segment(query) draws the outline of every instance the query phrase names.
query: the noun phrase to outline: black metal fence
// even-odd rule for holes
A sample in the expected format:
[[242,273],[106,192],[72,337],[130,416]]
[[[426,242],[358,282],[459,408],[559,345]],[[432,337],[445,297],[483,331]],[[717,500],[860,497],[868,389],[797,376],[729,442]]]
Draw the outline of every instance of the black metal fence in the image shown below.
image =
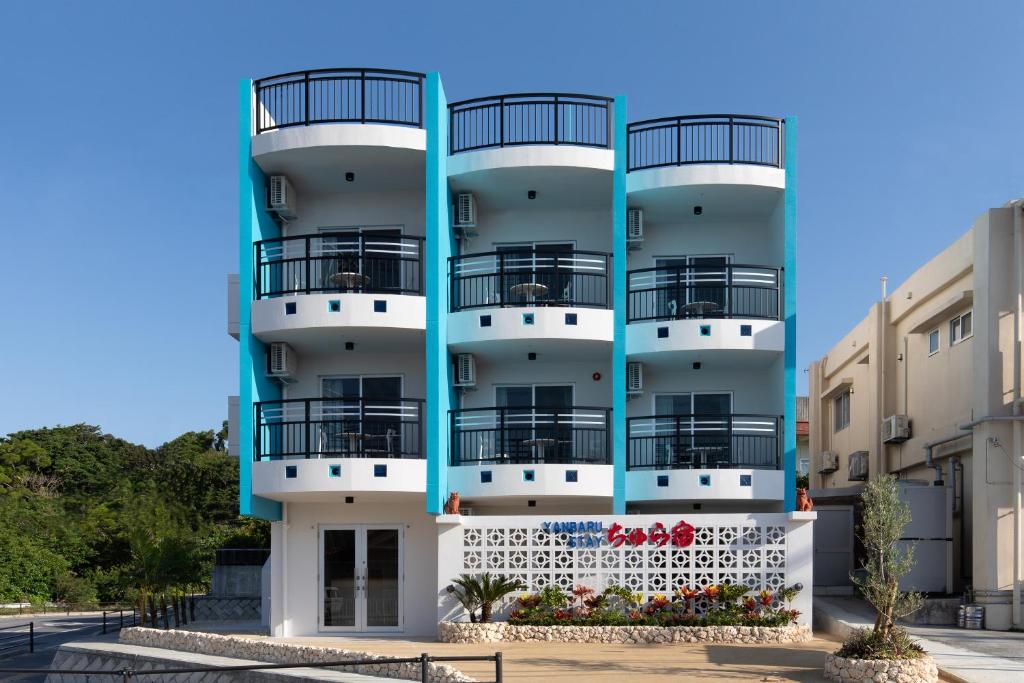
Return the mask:
[[748,164],[783,168],[783,120],[769,117],[741,115],[716,114],[708,115],[669,117],[630,123],[627,128],[627,171],[667,166],[711,163]]
[[270,555],[270,548],[220,548],[216,550],[215,560],[215,564],[219,566],[263,566]]
[[665,415],[627,418],[628,449],[627,469],[711,469],[734,468],[778,469],[780,465],[781,420],[780,416],[743,414],[717,415]]
[[256,105],[255,120],[255,134],[287,127],[325,123],[380,123],[422,127],[423,74],[396,70],[351,68],[353,69],[324,69],[286,73],[254,81]]
[[124,683],[140,678],[149,681],[192,680],[191,674],[208,673],[283,670],[304,668],[354,670],[360,667],[387,664],[400,664],[417,665],[417,680],[426,683],[432,680],[431,663],[494,662],[494,680],[480,683],[503,683],[503,659],[501,651],[491,655],[461,656],[432,656],[424,652],[419,657],[399,658],[352,659],[326,662],[292,663],[275,664],[269,663],[212,667],[185,667],[139,670],[131,668],[115,670],[81,669],[48,669],[0,668],[0,674],[55,676],[74,676],[97,677],[101,680],[119,679]]
[[35,647],[35,636],[34,621],[27,624],[0,627],[0,658],[6,657],[24,652],[34,653]]
[[255,243],[255,291],[257,299],[300,293],[352,292],[421,295],[423,291],[423,238],[412,236],[381,236],[353,233],[318,233],[310,235],[264,240]]
[[449,261],[450,303],[452,311],[486,307],[557,306],[576,307],[606,308],[610,306],[609,288],[611,255],[604,252],[580,251],[548,251],[525,250],[521,251],[490,252],[451,257]]
[[780,320],[780,268],[730,264],[715,266],[666,266],[633,270],[628,273],[627,322],[653,320],[696,318],[746,318]]
[[424,401],[420,399],[378,399],[358,397],[338,397],[319,399],[294,399],[255,403],[255,438],[254,459],[258,461],[294,458],[393,458],[419,459],[425,457],[423,446],[422,418]]
[[613,118],[610,98],[576,94],[544,93],[523,93],[478,98],[449,104],[449,154],[479,149],[519,145],[558,144],[605,148],[611,147],[612,136],[610,129]]
[[609,464],[611,452],[609,424],[611,409],[600,407],[549,407],[536,406],[521,408],[487,408],[450,410],[452,442],[451,447],[451,464],[519,464],[526,463],[549,464]]
[[102,611],[102,634],[119,631],[126,626],[135,626],[137,623],[137,614],[135,609],[131,609],[126,615],[125,610]]

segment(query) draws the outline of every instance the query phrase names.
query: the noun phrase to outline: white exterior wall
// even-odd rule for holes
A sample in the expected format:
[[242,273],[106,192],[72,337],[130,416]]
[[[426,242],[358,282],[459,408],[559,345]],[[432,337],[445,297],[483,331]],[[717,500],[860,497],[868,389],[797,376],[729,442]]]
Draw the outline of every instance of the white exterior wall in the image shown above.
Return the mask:
[[655,259],[661,257],[712,255],[731,255],[733,263],[771,267],[781,267],[783,263],[783,242],[770,222],[763,219],[716,221],[693,216],[693,220],[675,222],[653,223],[645,219],[644,238],[641,248],[629,252],[628,269],[637,269],[655,267]]
[[460,252],[464,254],[494,251],[496,245],[527,242],[574,242],[576,250],[612,252],[612,222],[609,208],[585,209],[553,209],[549,208],[491,209],[478,204],[477,237],[460,242]]
[[[494,407],[496,403],[496,385],[558,384],[572,384],[574,388],[573,404],[594,407],[611,407],[612,403],[610,361],[600,360],[576,362],[562,360],[545,362],[542,358],[535,361],[526,360],[524,351],[523,358],[501,362],[477,362],[477,389],[462,393],[461,408],[475,408]],[[593,380],[592,376],[595,371],[602,375],[599,381]]]
[[345,376],[389,376],[400,375],[403,379],[402,397],[423,399],[425,395],[424,353],[417,351],[381,352],[374,353],[358,348],[347,353],[343,349],[331,354],[315,355],[304,355],[300,357],[296,376],[297,382],[284,387],[284,399],[321,398],[320,379],[324,377]]
[[782,415],[784,411],[782,385],[784,370],[784,359],[780,356],[766,370],[757,370],[718,368],[706,369],[707,363],[701,369],[657,367],[656,371],[644,374],[644,391],[642,395],[627,401],[627,416],[632,417],[654,415],[654,395],[658,393],[709,392],[733,392],[733,413]]
[[341,228],[402,225],[404,235],[423,236],[425,209],[423,193],[416,191],[405,191],[305,193],[297,187],[297,218],[286,224],[282,235],[287,238]]

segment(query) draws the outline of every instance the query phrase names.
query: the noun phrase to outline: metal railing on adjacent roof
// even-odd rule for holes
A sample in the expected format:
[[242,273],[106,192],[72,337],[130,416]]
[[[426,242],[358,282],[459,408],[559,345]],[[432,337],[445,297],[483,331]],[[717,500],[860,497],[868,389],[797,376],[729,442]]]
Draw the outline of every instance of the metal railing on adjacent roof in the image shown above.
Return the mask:
[[356,68],[310,70],[286,73],[254,81],[255,101],[255,133],[259,134],[269,131],[295,126],[328,123],[380,123],[416,127],[423,126],[423,86],[424,74],[397,70]]
[[610,148],[612,144],[611,124],[612,120],[611,98],[569,93],[521,93],[477,98],[449,104],[449,154],[494,147],[547,144]]
[[630,123],[627,127],[627,171],[669,166],[695,164],[748,164],[784,168],[783,120],[771,117],[725,114],[668,117]]

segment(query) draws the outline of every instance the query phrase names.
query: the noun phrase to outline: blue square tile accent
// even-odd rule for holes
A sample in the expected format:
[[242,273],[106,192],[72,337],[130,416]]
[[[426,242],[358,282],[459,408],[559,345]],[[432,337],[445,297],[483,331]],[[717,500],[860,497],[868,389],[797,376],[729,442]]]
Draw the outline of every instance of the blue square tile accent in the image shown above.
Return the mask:
[[657,487],[668,487],[669,483],[669,475],[657,475]]
[[700,336],[708,337],[711,336],[711,325],[700,325],[699,332]]
[[740,332],[741,336],[748,337],[752,336],[752,326],[748,324],[740,325]]
[[565,470],[565,481],[568,483],[578,483],[578,470]]
[[297,466],[293,465],[286,465],[285,468],[285,477],[291,479],[297,477]]
[[657,338],[669,338],[669,329],[666,325],[666,327],[657,327]]
[[374,477],[387,477],[387,470],[388,468],[387,464],[375,464],[373,469]]
[[337,478],[341,476],[341,465],[335,465],[329,465],[328,472],[328,476],[332,478]]
[[576,326],[578,323],[578,314],[574,313],[565,313],[565,324],[571,326]]
[[492,483],[492,471],[488,470],[484,470],[480,472],[480,482],[483,484]]
[[752,486],[752,475],[748,474],[740,474],[740,487],[748,487]]
[[534,320],[535,318],[534,313],[524,313],[522,317],[523,325],[534,325]]
[[387,311],[387,300],[374,300],[374,312],[381,313]]
[[698,485],[702,487],[711,487],[711,475],[707,474],[700,474],[698,480]]
[[523,471],[523,481],[528,482],[535,482],[535,470],[528,469]]
[[340,312],[341,308],[341,304],[340,300],[328,300],[328,311],[332,313]]
[[479,319],[479,323],[480,327],[491,327],[492,319],[491,315],[481,315]]
[[297,310],[297,304],[294,302],[286,302],[285,309],[286,315],[291,315],[296,314]]

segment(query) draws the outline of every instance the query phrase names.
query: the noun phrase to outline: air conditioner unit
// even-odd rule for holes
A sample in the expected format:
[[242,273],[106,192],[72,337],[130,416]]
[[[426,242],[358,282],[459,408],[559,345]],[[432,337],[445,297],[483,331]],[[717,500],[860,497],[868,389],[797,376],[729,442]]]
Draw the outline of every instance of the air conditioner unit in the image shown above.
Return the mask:
[[456,361],[456,379],[455,386],[467,388],[475,387],[476,383],[475,370],[475,359],[473,354],[464,353],[462,354],[457,354]]
[[867,481],[869,468],[868,459],[869,455],[868,451],[857,451],[849,455],[848,462],[848,481]]
[[838,454],[834,452],[824,452],[819,455],[819,463],[818,472],[825,474],[836,472],[839,468],[839,461]]
[[628,362],[626,374],[627,394],[631,394],[636,395],[642,393],[643,389],[643,365],[639,362]]
[[297,217],[296,208],[296,194],[286,176],[280,175],[275,175],[270,178],[269,206],[282,220],[291,220]]
[[627,236],[627,243],[632,245],[637,246],[643,241],[643,210],[639,208],[630,208],[627,212],[627,224],[626,228]]
[[290,383],[295,381],[294,376],[297,370],[297,357],[293,349],[287,343],[281,342],[271,342],[268,363],[268,375],[284,383]]
[[902,443],[911,438],[911,427],[908,415],[897,415],[890,416],[883,421],[882,426],[882,439],[884,443]]
[[456,198],[455,213],[455,227],[460,228],[471,228],[476,227],[477,216],[475,196],[471,193],[458,193]]

